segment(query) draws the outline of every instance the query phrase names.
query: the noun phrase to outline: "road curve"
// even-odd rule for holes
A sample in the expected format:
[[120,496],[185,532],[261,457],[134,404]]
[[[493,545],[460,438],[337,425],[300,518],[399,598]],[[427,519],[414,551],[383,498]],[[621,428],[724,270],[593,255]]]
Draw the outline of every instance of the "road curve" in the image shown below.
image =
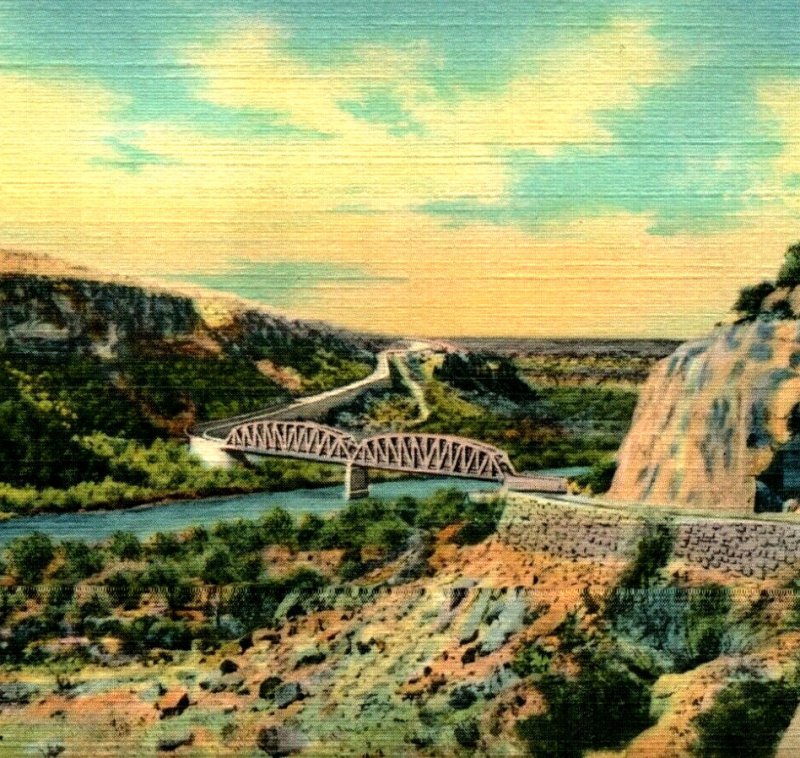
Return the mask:
[[308,418],[355,398],[360,394],[371,388],[388,384],[391,378],[390,359],[431,348],[430,343],[415,341],[408,346],[391,348],[378,353],[376,367],[370,375],[358,381],[313,395],[300,398],[288,404],[277,404],[248,414],[211,421],[196,425],[186,432],[191,437],[200,437],[210,441],[221,442],[225,440],[232,428],[246,422],[268,419],[286,419],[302,417]]

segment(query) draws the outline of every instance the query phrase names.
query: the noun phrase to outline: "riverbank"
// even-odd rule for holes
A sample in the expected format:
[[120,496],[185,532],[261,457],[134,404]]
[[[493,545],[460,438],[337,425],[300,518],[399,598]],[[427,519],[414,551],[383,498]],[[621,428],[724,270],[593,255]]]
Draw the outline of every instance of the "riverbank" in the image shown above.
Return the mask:
[[[176,501],[159,505],[151,503],[118,510],[96,510],[67,513],[46,513],[30,516],[22,516],[0,523],[0,545],[4,545],[16,537],[38,530],[56,540],[82,540],[93,543],[107,538],[117,531],[129,531],[143,539],[157,532],[178,532],[195,526],[244,518],[257,518],[270,509],[280,507],[294,515],[310,514],[325,515],[345,507],[343,486],[338,485],[299,488],[287,491],[264,492]],[[490,491],[498,489],[498,483],[441,478],[437,479],[397,479],[371,484],[370,497],[387,500],[408,496],[420,499],[425,498],[442,489],[456,489],[463,492]]]

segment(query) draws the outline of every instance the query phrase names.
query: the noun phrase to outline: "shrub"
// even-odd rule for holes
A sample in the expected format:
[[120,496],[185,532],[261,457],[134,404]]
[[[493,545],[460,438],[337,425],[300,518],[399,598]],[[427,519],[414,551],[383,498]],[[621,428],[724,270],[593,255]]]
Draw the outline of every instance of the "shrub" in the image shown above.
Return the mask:
[[650,690],[644,683],[617,662],[597,656],[585,662],[579,676],[571,680],[559,674],[545,674],[537,685],[547,700],[548,712],[518,722],[517,729],[534,756],[579,757],[586,749],[619,748],[650,724]]
[[786,320],[794,318],[794,313],[790,302],[786,299],[780,299],[773,303],[770,309],[765,315],[768,320]]
[[672,552],[674,543],[674,533],[672,527],[664,522],[648,522],[645,526],[645,532],[638,543],[636,553],[633,560],[626,568],[619,582],[620,586],[630,588],[641,588],[650,586],[659,576],[659,572],[668,562]]
[[452,524],[459,520],[466,501],[466,496],[463,492],[453,489],[444,489],[436,492],[430,497],[419,504],[416,520],[416,526],[425,529],[438,529],[448,524]]
[[537,642],[534,642],[526,644],[518,651],[513,660],[511,666],[514,673],[523,678],[528,676],[546,673],[549,669],[552,655],[547,651]]
[[480,732],[479,725],[476,719],[468,719],[455,725],[453,730],[455,739],[458,744],[464,748],[473,749],[477,746],[480,740]]
[[155,557],[164,558],[169,558],[178,556],[182,550],[182,546],[177,536],[170,532],[157,532],[151,538],[148,545],[149,552]]
[[101,571],[104,564],[104,556],[98,548],[89,546],[85,542],[68,540],[62,543],[61,548],[64,555],[64,561],[56,574],[57,578],[73,582],[77,582]]
[[694,721],[698,736],[693,748],[695,754],[704,758],[725,758],[729,756],[764,757],[772,755],[779,738],[790,722],[798,703],[799,695],[797,686],[783,680],[769,681],[752,679],[730,683],[719,693],[710,709],[700,714]]
[[708,584],[689,594],[689,601],[686,613],[686,653],[678,663],[679,668],[688,669],[716,658],[721,654],[724,642],[729,629],[727,617],[731,607],[730,593],[725,587],[715,584]]
[[465,545],[478,544],[495,532],[505,506],[505,500],[495,498],[493,499],[474,501],[469,499],[465,501],[460,519],[463,523],[454,540],[458,545]]
[[617,464],[615,460],[602,460],[592,465],[589,471],[575,478],[575,482],[582,488],[589,488],[592,493],[598,494],[607,492],[611,485],[617,468]]
[[139,607],[144,590],[140,573],[129,571],[118,571],[106,577],[105,584],[108,588],[111,600],[114,604],[128,610],[132,610]]
[[10,542],[7,551],[8,561],[18,578],[27,583],[35,583],[40,580],[44,571],[52,560],[54,556],[54,545],[48,536],[40,532],[34,532],[28,535],[16,538]]
[[789,246],[785,254],[784,261],[779,271],[776,283],[778,287],[793,287],[800,284],[800,242],[796,242]]
[[758,317],[764,299],[777,289],[772,282],[764,281],[759,284],[745,287],[740,291],[737,301],[734,304],[733,309],[742,314],[747,320],[752,320]]
[[265,543],[270,544],[291,545],[296,537],[296,528],[294,518],[284,508],[276,507],[268,511],[261,517],[260,526],[264,536]]
[[473,689],[467,686],[461,686],[455,688],[451,693],[448,699],[449,706],[456,710],[463,710],[468,708],[477,701],[477,697]]
[[298,546],[302,549],[311,549],[317,546],[326,523],[324,519],[317,514],[307,513],[300,518],[296,533],[296,538]]
[[174,563],[156,563],[150,565],[146,571],[141,574],[141,582],[143,587],[160,594],[165,601],[170,611],[173,612],[186,606],[190,601],[193,595],[191,585],[188,584],[187,578],[179,568]]

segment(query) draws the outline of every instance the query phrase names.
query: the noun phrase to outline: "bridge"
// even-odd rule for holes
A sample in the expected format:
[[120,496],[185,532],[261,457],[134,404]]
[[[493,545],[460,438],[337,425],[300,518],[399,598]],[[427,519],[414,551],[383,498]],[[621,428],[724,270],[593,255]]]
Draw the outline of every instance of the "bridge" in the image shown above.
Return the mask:
[[507,476],[515,476],[515,471],[506,453],[492,446],[469,439],[456,436],[399,432],[376,435],[359,440],[340,430],[311,421],[292,421],[272,419],[246,422],[231,429],[224,442],[223,448],[227,453],[285,457],[346,465],[347,469],[346,492],[348,499],[366,495],[368,486],[367,470],[371,468],[423,475],[456,477],[503,482]]
[[379,386],[389,379],[388,358],[400,351],[386,351],[379,358],[375,372],[367,379],[312,397],[302,398],[287,406],[265,409],[258,413],[215,421],[196,427],[189,432],[191,449],[209,465],[228,466],[233,459],[252,456],[274,456],[342,465],[346,467],[345,489],[347,500],[368,495],[368,468],[428,476],[456,477],[499,482],[517,491],[566,492],[566,481],[558,477],[519,475],[515,470],[506,453],[499,448],[473,439],[451,435],[410,432],[388,432],[359,439],[348,433],[309,418],[349,400],[369,387]]

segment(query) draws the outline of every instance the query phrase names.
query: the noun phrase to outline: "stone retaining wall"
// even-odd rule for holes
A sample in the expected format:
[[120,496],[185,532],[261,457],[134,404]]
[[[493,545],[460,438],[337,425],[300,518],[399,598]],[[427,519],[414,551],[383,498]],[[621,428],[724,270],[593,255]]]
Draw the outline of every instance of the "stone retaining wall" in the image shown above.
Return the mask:
[[[507,505],[498,529],[502,540],[520,549],[547,553],[554,556],[572,558],[627,558],[632,555],[644,528],[645,516],[622,508],[600,507],[578,503],[549,501],[529,496],[509,495]],[[800,569],[800,522],[759,521],[755,520],[693,517],[665,514],[664,518],[673,522],[676,536],[673,557],[691,564],[747,576],[763,578],[785,569]]]
[[616,510],[569,503],[556,503],[523,496],[509,495],[506,507],[498,529],[504,542],[524,550],[539,551],[562,557],[586,557],[591,558],[626,557],[633,551],[642,529],[643,522]]
[[800,523],[789,523],[727,520],[715,519],[679,519],[677,523],[674,557],[700,566],[761,578],[771,575],[786,567],[800,569]]

